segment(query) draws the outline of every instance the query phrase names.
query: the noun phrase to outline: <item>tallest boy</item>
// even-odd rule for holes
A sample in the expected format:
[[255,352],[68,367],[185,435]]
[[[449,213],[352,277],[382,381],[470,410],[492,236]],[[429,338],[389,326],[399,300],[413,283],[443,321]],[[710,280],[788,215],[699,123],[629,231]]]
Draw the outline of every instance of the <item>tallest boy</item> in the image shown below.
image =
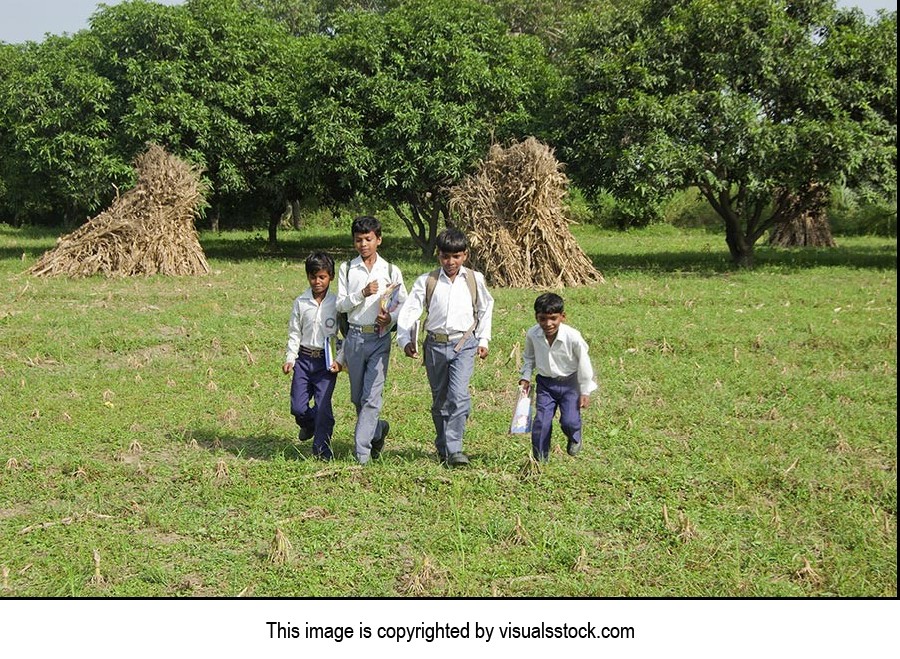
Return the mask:
[[389,430],[388,422],[379,418],[383,400],[383,392],[388,366],[392,337],[389,330],[395,323],[398,310],[388,314],[381,306],[382,297],[392,283],[399,287],[399,300],[401,304],[407,298],[401,271],[378,255],[377,251],[382,241],[380,222],[373,216],[361,216],[354,219],[351,228],[354,246],[359,256],[341,265],[338,277],[337,311],[348,314],[349,330],[343,345],[345,363],[349,374],[351,398],[357,413],[355,432],[355,457],[360,464],[366,464],[373,458],[379,457]]

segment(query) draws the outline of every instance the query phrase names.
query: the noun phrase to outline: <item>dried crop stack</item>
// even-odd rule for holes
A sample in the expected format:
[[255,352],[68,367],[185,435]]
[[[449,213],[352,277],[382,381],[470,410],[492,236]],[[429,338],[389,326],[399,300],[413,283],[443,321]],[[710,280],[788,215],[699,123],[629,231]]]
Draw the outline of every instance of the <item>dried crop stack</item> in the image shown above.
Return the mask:
[[29,271],[36,276],[64,275],[71,277],[83,277],[99,274],[107,276],[166,275],[208,275],[209,268],[193,222],[205,202],[205,186],[201,180],[199,169],[168,153],[159,146],[151,145],[135,161],[138,178],[137,186],[117,198],[110,207],[73,232],[58,239],[56,246],[45,253]]
[[836,243],[833,238],[827,216],[827,208],[829,201],[829,189],[821,184],[814,183],[807,190],[801,201],[801,197],[788,191],[781,191],[779,201],[789,203],[787,218],[774,226],[770,232],[769,245],[783,247],[835,247]]
[[550,148],[533,138],[505,147],[493,145],[479,170],[451,190],[451,210],[470,242],[470,260],[474,268],[481,270],[491,285],[507,287],[555,288],[603,282],[603,278],[571,235],[563,201],[567,191],[568,180]]

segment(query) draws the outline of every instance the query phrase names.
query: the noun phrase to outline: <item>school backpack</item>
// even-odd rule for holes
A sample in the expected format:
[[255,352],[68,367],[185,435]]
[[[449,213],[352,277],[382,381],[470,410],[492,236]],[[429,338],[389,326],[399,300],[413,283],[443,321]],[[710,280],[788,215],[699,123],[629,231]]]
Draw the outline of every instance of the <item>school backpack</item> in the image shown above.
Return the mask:
[[[442,268],[437,268],[429,273],[425,283],[425,300],[424,305],[426,312],[430,309],[430,302]],[[473,308],[473,316],[476,326],[478,319],[477,306],[478,296],[476,283],[473,270],[468,271],[473,273],[471,277],[467,276],[465,279],[471,296]]]

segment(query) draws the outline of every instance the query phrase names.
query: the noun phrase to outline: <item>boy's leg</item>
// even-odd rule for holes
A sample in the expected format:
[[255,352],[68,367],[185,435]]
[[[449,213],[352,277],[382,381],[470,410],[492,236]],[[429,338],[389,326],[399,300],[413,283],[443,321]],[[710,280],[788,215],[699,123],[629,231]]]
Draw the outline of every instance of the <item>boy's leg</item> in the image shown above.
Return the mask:
[[315,405],[315,428],[312,448],[313,454],[324,459],[332,459],[331,439],[335,422],[332,404],[332,397],[336,382],[337,374],[326,370],[323,357],[317,370],[312,374],[311,383],[314,389]]
[[357,395],[354,403],[357,408],[357,421],[355,429],[355,449],[357,460],[364,465],[371,457],[373,439],[379,438],[385,431],[387,424],[379,419],[383,398],[383,392],[389,361],[391,342],[391,334],[380,337],[374,334],[363,335],[360,364]]
[[310,358],[300,354],[295,362],[293,372],[291,384],[291,412],[299,426],[306,431],[312,431],[315,421],[315,410],[310,408],[310,395],[311,391],[310,374]]
[[581,447],[582,433],[582,422],[579,401],[580,396],[577,381],[577,376],[574,376],[564,383],[559,385],[565,388],[560,393],[558,399],[560,414],[560,428],[568,440],[567,451],[571,456],[577,454]]
[[469,389],[469,384],[474,368],[475,353],[478,345],[477,341],[474,337],[467,340],[466,344],[457,354],[450,343],[448,370],[444,425],[446,446],[448,454],[459,453],[463,452],[463,439],[466,422],[470,412],[471,400]]
[[552,422],[557,406],[551,387],[554,380],[537,375],[536,382],[535,415],[532,426],[532,445],[534,458],[541,461],[549,459],[550,442],[552,427]]
[[432,394],[431,414],[435,430],[435,448],[441,458],[445,458],[449,455],[446,437],[446,416],[445,412],[448,390],[449,366],[446,351],[448,344],[440,344],[426,338],[423,348],[426,371]]

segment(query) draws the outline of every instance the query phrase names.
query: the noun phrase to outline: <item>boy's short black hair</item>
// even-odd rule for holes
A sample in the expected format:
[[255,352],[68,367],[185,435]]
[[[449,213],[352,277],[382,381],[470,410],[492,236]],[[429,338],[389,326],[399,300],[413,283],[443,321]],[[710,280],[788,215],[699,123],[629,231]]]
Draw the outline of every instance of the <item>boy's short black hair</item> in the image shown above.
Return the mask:
[[330,278],[334,279],[334,261],[331,256],[324,252],[314,252],[309,255],[305,262],[305,267],[307,276],[312,276],[320,271],[324,270],[329,274]]
[[538,296],[534,303],[534,308],[535,314],[559,314],[564,313],[564,301],[562,297],[554,293],[545,293]]
[[364,215],[356,217],[352,222],[351,231],[352,235],[363,234],[373,232],[377,237],[381,237],[382,231],[382,227],[380,221],[373,216]]
[[436,245],[439,252],[447,254],[452,254],[467,251],[468,247],[468,242],[464,233],[457,229],[451,228],[447,228],[440,232],[436,238]]

